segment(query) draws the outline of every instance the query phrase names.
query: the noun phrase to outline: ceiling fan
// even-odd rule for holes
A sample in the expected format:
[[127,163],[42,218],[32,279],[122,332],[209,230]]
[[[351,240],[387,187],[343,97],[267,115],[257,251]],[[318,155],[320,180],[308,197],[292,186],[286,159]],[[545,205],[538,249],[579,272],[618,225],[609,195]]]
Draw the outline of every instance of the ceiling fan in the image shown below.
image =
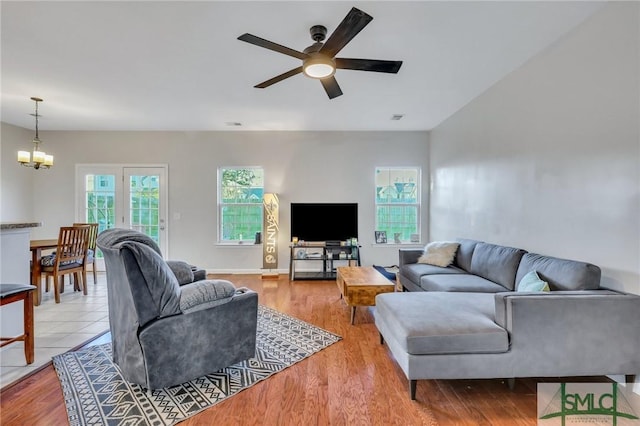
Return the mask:
[[302,73],[312,78],[319,79],[330,100],[343,94],[334,76],[336,69],[344,69],[390,73],[398,73],[403,61],[396,61],[365,59],[339,58],[334,57],[374,18],[364,12],[354,7],[349,12],[343,20],[323,44],[327,31],[326,27],[316,24],[309,29],[314,43],[301,52],[250,34],[246,33],[238,37],[239,40],[294,57],[303,61],[302,65],[256,85],[255,88],[265,88],[292,76]]

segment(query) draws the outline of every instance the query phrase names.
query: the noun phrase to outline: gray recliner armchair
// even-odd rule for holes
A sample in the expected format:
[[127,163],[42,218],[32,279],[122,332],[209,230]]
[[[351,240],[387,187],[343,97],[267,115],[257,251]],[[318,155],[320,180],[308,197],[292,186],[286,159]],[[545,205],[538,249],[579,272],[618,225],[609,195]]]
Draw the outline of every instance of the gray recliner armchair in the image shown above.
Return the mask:
[[246,288],[236,288],[231,282],[224,280],[202,280],[180,285],[176,275],[162,257],[156,244],[147,236],[136,231],[116,228],[103,231],[98,237],[97,244],[104,255],[107,278],[110,330],[112,336],[113,358],[127,381],[138,384],[150,390],[177,385],[255,356],[258,294]]

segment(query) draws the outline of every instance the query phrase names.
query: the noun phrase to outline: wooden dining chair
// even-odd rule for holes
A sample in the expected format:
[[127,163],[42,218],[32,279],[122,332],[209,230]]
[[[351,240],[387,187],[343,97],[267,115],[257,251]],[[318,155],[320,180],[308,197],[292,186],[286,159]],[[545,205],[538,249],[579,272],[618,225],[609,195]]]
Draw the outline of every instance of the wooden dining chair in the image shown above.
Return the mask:
[[87,294],[85,261],[87,256],[87,248],[89,237],[90,227],[86,225],[81,226],[61,227],[59,232],[58,243],[53,264],[50,266],[42,265],[42,272],[46,278],[48,287],[49,278],[53,277],[54,294],[56,303],[60,303],[61,284],[64,282],[61,278],[67,274],[73,274],[74,279],[77,284],[78,288],[82,290],[85,295]]
[[85,275],[87,266],[92,264],[92,269],[94,285],[97,284],[97,271],[95,259],[96,255],[96,241],[98,233],[99,223],[74,223],[73,226],[89,226],[90,229],[89,234],[87,252],[87,258],[85,262]]

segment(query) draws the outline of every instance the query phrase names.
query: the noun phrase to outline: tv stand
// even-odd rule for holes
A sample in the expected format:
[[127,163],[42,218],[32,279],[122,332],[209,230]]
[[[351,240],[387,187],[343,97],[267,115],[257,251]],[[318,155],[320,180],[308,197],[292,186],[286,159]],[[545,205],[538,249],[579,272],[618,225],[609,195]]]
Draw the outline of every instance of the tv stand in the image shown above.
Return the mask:
[[[360,245],[343,244],[339,241],[335,242],[325,241],[327,242],[300,243],[290,244],[290,251],[289,276],[290,281],[299,280],[336,280],[336,266],[361,266]],[[296,271],[297,263],[311,265],[320,266],[321,270],[305,271]]]

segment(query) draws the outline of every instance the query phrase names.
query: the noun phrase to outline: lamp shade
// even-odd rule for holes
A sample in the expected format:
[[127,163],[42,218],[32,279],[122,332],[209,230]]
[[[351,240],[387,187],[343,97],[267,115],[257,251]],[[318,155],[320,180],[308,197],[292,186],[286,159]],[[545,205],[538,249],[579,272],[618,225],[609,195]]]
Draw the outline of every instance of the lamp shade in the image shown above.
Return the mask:
[[29,163],[31,160],[31,156],[29,152],[27,151],[18,151],[18,161],[21,163]]
[[34,150],[33,153],[33,162],[36,163],[44,163],[45,159],[45,152]]

